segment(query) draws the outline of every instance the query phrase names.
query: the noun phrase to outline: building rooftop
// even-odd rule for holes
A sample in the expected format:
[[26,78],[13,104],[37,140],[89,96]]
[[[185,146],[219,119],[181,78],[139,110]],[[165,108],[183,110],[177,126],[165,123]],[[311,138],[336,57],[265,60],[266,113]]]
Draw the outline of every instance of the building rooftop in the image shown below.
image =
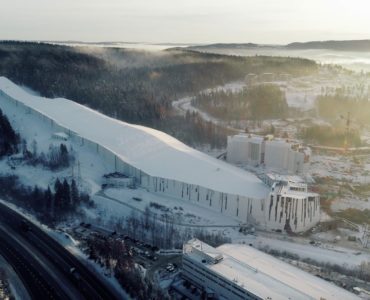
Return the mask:
[[279,193],[283,195],[288,196],[295,198],[299,198],[314,197],[318,196],[318,194],[307,191],[307,184],[300,176],[294,175],[284,175],[273,173],[267,173],[262,175],[261,173],[260,178],[266,182],[265,178],[269,179],[271,185],[274,189],[278,189]]
[[286,175],[274,173],[270,172],[270,173],[263,174],[262,176],[265,176],[274,181],[282,181],[294,183],[298,183],[305,184],[305,182],[303,178],[297,175]]
[[304,149],[308,148],[303,146],[302,146],[301,142],[297,140],[293,139],[289,139],[276,137],[275,136],[271,134],[265,135],[264,136],[250,133],[238,133],[238,134],[230,136],[228,137],[232,140],[241,140],[239,141],[251,140],[256,142],[260,142],[264,141],[268,143],[270,143],[276,146],[294,148],[294,150]]
[[217,263],[202,263],[201,257],[197,251],[186,251],[197,244],[199,240],[193,239],[184,245],[184,255],[188,255],[192,259],[201,263],[207,268],[219,275],[233,282],[243,289],[245,289],[263,299],[271,299],[275,300],[282,299],[344,299],[348,300],[355,299],[359,299],[357,296],[328,282],[281,261],[252,247],[245,245],[226,244],[214,249],[224,257]]
[[5,93],[53,120],[58,124],[74,132],[78,135],[101,145],[108,149],[126,162],[149,175],[178,181],[201,186],[217,191],[232,194],[261,199],[265,198],[270,191],[255,175],[216,159],[187,146],[178,140],[163,132],[142,126],[129,124],[109,117],[70,100],[60,98],[50,99],[32,95],[27,92],[4,77],[0,77],[0,89]]
[[319,195],[316,193],[309,192],[305,190],[304,191],[298,190],[293,190],[291,186],[289,185],[281,185],[281,189],[280,192],[281,196],[290,197],[300,199],[304,199],[308,197],[316,197]]
[[251,140],[257,142],[261,142],[265,140],[265,138],[266,137],[257,135],[245,133],[239,133],[239,134],[232,136],[229,137],[233,140],[236,140],[245,141],[246,139]]
[[215,263],[216,263],[223,259],[223,257],[222,253],[215,248],[197,239],[193,239],[190,243],[191,247],[186,250],[187,251],[196,252],[200,262]]

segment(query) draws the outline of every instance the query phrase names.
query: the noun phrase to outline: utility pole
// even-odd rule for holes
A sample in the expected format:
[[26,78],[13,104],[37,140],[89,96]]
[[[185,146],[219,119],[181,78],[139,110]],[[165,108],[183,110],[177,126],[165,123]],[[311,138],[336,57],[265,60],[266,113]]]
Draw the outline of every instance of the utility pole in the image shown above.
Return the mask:
[[[345,129],[345,138],[344,143],[345,153],[349,152],[348,151],[348,143],[350,128],[351,123],[350,112],[347,112],[346,124]],[[341,115],[341,118],[344,119],[345,119],[345,117]]]

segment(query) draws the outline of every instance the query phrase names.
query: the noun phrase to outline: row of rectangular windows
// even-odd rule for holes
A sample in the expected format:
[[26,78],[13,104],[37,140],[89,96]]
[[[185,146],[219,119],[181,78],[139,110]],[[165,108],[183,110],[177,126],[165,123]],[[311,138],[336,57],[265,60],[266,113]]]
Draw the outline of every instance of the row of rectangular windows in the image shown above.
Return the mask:
[[[219,285],[223,287],[225,287],[225,286],[209,277],[203,272],[205,272],[210,275],[217,278],[220,282],[221,281],[228,286],[230,286],[235,289],[242,293],[247,295],[249,297],[253,297],[250,299],[257,299],[259,298],[255,298],[251,295],[241,288],[232,284],[228,281],[220,277],[215,274],[210,272],[206,269],[202,269],[202,271],[200,271],[197,265],[184,256],[183,259],[183,265],[188,267],[197,272],[201,274],[212,281]],[[196,268],[194,268],[190,265],[192,265]],[[228,290],[230,290],[229,287]]]
[[[189,268],[194,271],[192,271],[188,270],[188,272],[192,274],[192,276],[196,277],[200,282],[201,282],[205,281],[201,279],[196,275],[195,276],[194,272],[198,273],[202,275],[213,282],[217,285],[219,285],[231,292],[239,297],[239,298],[244,299],[244,297],[243,295],[239,295],[237,292],[232,290],[233,289],[227,288],[221,284],[220,284],[212,278],[206,275],[202,272],[189,266],[186,266]],[[247,296],[249,296],[248,293]]]

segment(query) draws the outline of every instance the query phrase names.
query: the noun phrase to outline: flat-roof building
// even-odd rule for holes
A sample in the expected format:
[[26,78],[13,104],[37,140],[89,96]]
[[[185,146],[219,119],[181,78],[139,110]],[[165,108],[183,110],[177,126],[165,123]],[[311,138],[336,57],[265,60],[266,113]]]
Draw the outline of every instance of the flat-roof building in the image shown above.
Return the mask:
[[297,268],[281,261],[254,248],[246,245],[226,244],[219,247],[215,248],[197,239],[193,239],[184,244],[183,249],[183,263],[182,276],[203,290],[209,295],[217,299],[269,299],[273,300],[288,299],[294,300],[315,299],[319,300],[342,299],[350,300],[359,298],[355,295],[326,281],[316,277]]
[[289,174],[300,174],[304,172],[309,162],[311,154],[311,150],[307,147],[305,147],[298,142],[290,140],[275,138],[272,136],[262,136],[247,134],[240,134],[228,137],[227,148],[227,161],[234,164],[245,164],[253,166],[261,166],[269,170],[273,170]]

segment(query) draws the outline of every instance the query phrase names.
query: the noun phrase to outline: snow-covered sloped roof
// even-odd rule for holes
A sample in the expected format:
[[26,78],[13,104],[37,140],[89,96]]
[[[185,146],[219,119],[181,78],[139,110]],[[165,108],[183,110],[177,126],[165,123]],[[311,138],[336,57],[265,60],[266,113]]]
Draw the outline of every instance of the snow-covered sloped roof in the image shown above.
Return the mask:
[[84,106],[63,98],[50,99],[32,95],[6,78],[0,76],[0,89],[13,98],[36,110],[52,119],[57,123],[85,138],[100,144],[114,153],[124,161],[150,175],[170,179],[201,186],[217,191],[255,198],[265,198],[270,190],[257,177],[250,173],[218,160],[187,146],[178,140],[160,131],[146,127],[127,123],[111,118]]

